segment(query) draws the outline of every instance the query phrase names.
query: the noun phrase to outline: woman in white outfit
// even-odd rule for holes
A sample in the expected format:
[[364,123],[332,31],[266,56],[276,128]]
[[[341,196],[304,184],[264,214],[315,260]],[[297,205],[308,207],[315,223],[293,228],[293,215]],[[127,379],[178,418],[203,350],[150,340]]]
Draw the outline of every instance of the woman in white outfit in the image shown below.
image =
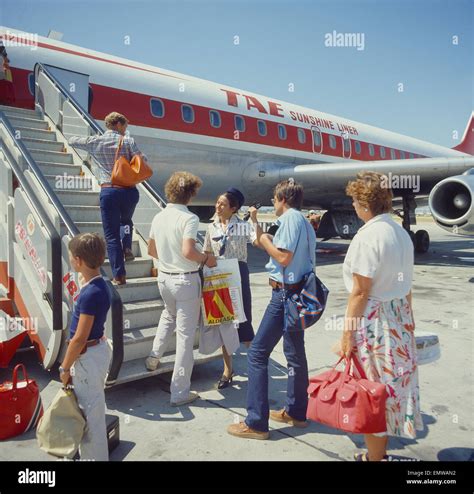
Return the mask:
[[346,192],[353,200],[353,205],[358,216],[364,223],[350,244],[343,266],[343,276],[349,297],[341,346],[342,352],[348,357],[353,351],[361,363],[369,380],[385,383],[388,395],[386,406],[387,433],[365,434],[368,453],[356,454],[355,459],[359,461],[379,461],[385,458],[389,435],[415,439],[417,430],[423,429],[419,403],[419,390],[411,290],[412,284],[414,257],[413,244],[408,234],[390,215],[392,208],[392,192],[385,184],[384,176],[374,172],[359,172],[356,180],[348,184]]

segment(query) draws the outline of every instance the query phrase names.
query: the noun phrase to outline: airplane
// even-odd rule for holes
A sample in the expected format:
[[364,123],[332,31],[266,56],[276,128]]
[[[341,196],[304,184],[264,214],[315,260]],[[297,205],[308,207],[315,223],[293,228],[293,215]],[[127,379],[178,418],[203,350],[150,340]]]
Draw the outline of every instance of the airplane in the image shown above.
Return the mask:
[[369,170],[383,173],[390,179],[395,198],[402,208],[397,212],[403,219],[403,226],[411,235],[416,251],[422,253],[429,250],[429,235],[424,229],[413,233],[410,226],[416,223],[415,208],[428,200],[432,216],[440,227],[457,234],[470,235],[474,233],[474,114],[473,110],[459,145],[449,148],[320,111],[172,71],[6,27],[0,27],[0,38],[8,54],[15,95],[14,107],[34,109],[34,66],[39,62],[47,66],[87,112],[104,128],[104,116],[114,110],[129,118],[129,130],[155,170],[151,183],[161,191],[172,172],[185,169],[199,175],[204,183],[191,208],[206,222],[213,213],[216,197],[230,186],[238,187],[245,195],[247,204],[270,205],[273,187],[281,180],[292,178],[304,185],[304,207],[325,210],[317,236],[326,239],[334,237],[352,238],[361,225],[344,190],[348,181],[354,179],[358,171]]

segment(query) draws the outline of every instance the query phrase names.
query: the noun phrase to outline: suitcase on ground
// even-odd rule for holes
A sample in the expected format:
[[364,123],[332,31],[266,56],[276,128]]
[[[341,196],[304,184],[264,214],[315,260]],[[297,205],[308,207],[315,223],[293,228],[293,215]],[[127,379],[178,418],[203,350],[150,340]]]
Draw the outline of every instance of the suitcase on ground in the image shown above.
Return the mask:
[[120,431],[119,418],[118,416],[106,414],[106,419],[107,435],[109,455],[119,444],[120,442]]
[[[109,456],[113,450],[119,445],[120,441],[120,437],[119,418],[118,416],[106,414],[106,424],[108,447]],[[73,459],[78,461],[80,458],[79,451],[78,450]]]

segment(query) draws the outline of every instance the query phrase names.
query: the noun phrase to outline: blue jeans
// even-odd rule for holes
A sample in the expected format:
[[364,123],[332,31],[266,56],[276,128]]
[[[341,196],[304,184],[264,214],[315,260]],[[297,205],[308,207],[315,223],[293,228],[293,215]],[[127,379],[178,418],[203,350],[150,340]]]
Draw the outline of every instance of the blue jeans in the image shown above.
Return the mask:
[[107,246],[107,250],[114,278],[126,275],[123,250],[131,249],[132,243],[133,226],[132,217],[139,199],[139,192],[135,187],[131,188],[114,188],[102,188],[100,194],[100,204],[104,233]]
[[268,363],[270,355],[276,345],[283,336],[283,347],[288,369],[287,393],[285,410],[293,419],[305,421],[308,401],[307,389],[308,385],[308,369],[304,343],[304,332],[283,332],[284,315],[283,290],[273,289],[271,301],[267,307],[257,333],[248,352],[248,372],[247,417],[244,422],[253,429],[264,432],[268,432],[269,416],[268,379]]

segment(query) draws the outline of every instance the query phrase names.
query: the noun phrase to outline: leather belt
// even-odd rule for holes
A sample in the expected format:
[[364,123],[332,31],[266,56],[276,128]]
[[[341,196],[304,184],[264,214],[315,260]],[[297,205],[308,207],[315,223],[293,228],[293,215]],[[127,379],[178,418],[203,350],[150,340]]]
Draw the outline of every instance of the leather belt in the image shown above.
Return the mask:
[[199,272],[199,270],[187,272],[169,272],[161,271],[161,270],[158,272],[168,275],[181,275],[194,274]]
[[119,188],[123,189],[132,188],[132,187],[121,186],[119,185],[114,185],[107,183],[99,185],[102,188]]
[[[86,353],[87,349],[87,348],[92,347],[97,345],[102,341],[103,337],[101,338],[92,340],[88,340],[84,346],[80,354],[82,355],[82,354]],[[69,344],[71,340],[67,340],[69,341],[67,343]]]
[[300,282],[295,284],[291,284],[285,283],[285,286],[284,284],[270,278],[269,281],[269,285],[274,289],[281,289],[285,288],[287,290],[294,290],[299,289],[303,287],[303,283],[301,280]]

